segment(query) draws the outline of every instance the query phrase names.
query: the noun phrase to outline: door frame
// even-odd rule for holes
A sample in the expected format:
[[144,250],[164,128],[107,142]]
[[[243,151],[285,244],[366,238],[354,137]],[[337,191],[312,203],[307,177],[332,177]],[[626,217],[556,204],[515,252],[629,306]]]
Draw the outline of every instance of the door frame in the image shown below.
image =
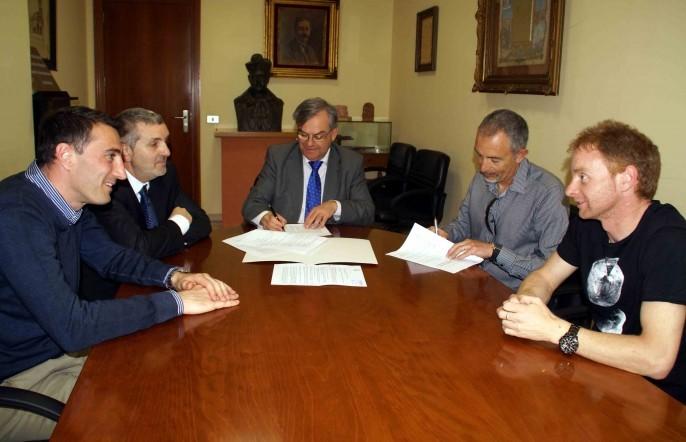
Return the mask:
[[[200,83],[200,6],[201,0],[189,0],[192,4],[193,11],[191,36],[191,69],[190,132],[189,136],[190,144],[191,169],[192,173],[191,181],[193,189],[183,189],[197,204],[201,206],[200,159],[199,153],[200,117],[199,105]],[[103,0],[94,0],[93,4],[94,44],[94,72],[96,108],[101,109],[106,109],[104,54],[104,40],[103,35],[104,15]]]

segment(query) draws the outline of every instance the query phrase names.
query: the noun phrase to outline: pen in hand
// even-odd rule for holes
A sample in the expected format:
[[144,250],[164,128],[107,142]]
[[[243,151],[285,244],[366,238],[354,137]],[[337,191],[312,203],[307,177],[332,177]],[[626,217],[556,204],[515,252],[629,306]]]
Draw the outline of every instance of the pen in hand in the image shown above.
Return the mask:
[[437,219],[435,216],[434,221],[435,234],[439,235],[438,230]]
[[281,224],[280,230],[283,231],[284,229],[284,224],[281,220],[281,219],[277,214],[272,206],[270,204],[269,209],[270,211],[276,221],[277,222]]

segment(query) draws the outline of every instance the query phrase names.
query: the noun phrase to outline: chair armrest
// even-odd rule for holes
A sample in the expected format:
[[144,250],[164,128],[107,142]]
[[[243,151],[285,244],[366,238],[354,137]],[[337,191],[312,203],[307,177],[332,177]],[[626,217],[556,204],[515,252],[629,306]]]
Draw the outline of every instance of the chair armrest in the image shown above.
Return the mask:
[[388,169],[384,166],[368,166],[364,168],[364,172],[375,172],[373,171],[380,172],[384,172]]
[[57,422],[66,404],[46,395],[28,390],[4,386],[0,386],[0,407],[16,409],[26,411],[43,416]]
[[391,200],[390,209],[397,214],[399,218],[403,218],[403,214],[413,214],[422,213],[427,215],[435,213],[436,207],[435,201],[436,195],[436,191],[432,189],[414,189],[402,193]]
[[435,192],[433,189],[425,188],[423,189],[415,189],[404,192],[394,197],[391,203],[391,207],[394,211],[404,207],[433,207]]
[[387,194],[390,192],[392,192],[396,194],[401,192],[404,184],[403,180],[400,177],[390,176],[387,175],[382,177],[372,180],[367,183],[369,190],[373,197],[374,192],[378,191]]

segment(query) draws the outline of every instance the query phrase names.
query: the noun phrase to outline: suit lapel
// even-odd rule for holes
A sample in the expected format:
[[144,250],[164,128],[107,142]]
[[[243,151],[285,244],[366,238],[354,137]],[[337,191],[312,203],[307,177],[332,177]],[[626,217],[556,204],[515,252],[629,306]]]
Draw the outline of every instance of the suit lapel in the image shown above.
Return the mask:
[[287,200],[294,202],[283,212],[289,222],[296,223],[299,217],[303,202],[303,188],[304,184],[303,171],[303,157],[296,142],[288,155],[286,162],[286,170],[284,175],[289,182],[284,183],[286,186]]
[[340,154],[336,145],[332,144],[330,148],[324,187],[323,192],[322,201],[337,199],[339,198],[337,190],[339,188],[341,169],[341,159]]
[[113,192],[112,198],[117,200],[127,208],[130,213],[135,213],[138,219],[139,224],[145,225],[145,218],[142,209],[135,193],[128,180],[121,181],[118,181],[116,188]]

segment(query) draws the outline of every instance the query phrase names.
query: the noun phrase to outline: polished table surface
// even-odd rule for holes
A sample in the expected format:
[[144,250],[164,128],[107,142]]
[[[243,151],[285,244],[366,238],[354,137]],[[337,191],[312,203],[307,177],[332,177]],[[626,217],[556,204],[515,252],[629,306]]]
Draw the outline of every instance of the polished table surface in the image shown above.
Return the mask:
[[[494,310],[509,295],[508,290],[476,266],[455,275],[412,265],[384,254],[399,247],[405,237],[391,232],[347,227],[333,233],[370,239],[380,264],[363,266],[368,288],[270,286],[273,263],[241,264],[243,253],[220,241],[241,232],[240,228],[220,228],[208,239],[168,261],[220,277],[241,293],[241,306],[203,315],[178,318],[140,332],[106,342],[93,348],[54,434],[53,440],[233,441],[430,440],[686,440],[686,408],[641,377],[575,357],[564,357],[552,346],[504,336]],[[144,289],[126,286],[123,295]]]

